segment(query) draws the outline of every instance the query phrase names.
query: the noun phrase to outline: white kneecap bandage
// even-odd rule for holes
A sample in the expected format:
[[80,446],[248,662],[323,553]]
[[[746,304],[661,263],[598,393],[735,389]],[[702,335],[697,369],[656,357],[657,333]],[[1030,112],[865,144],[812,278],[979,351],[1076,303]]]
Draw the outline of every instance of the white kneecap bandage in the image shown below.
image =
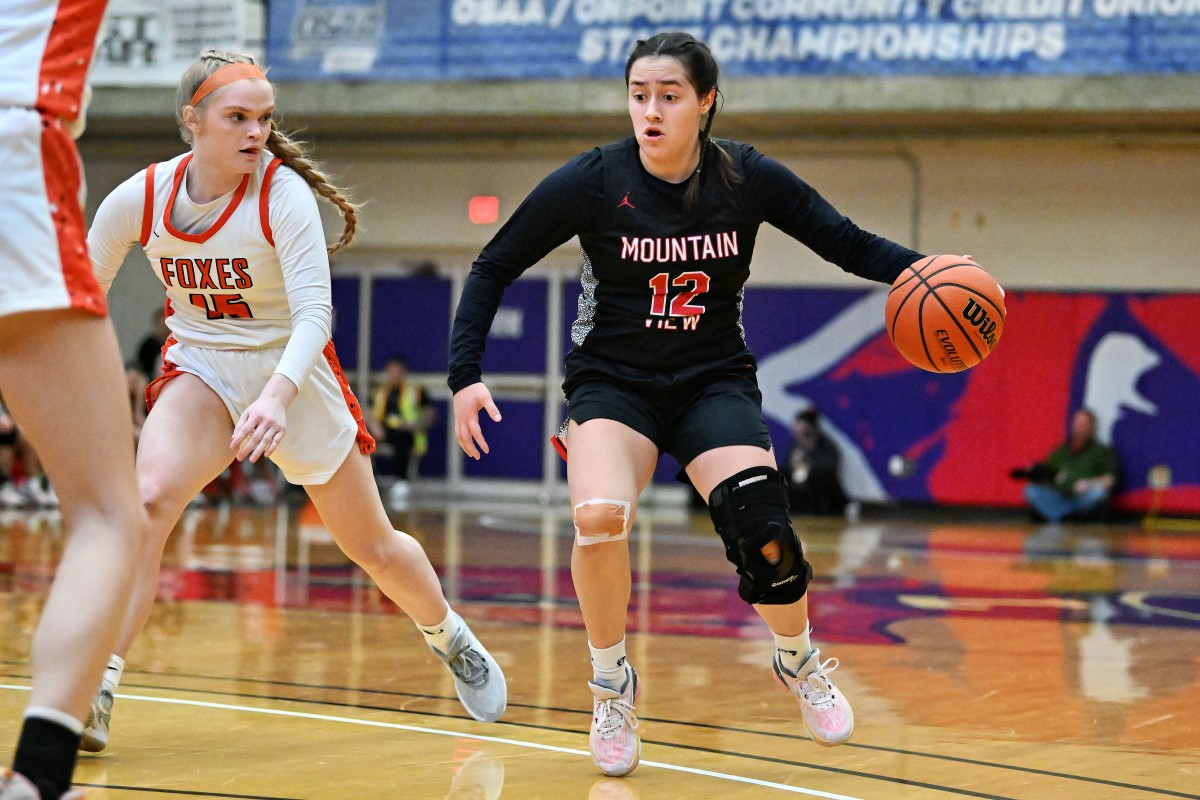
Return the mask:
[[573,509],[573,516],[576,534],[576,543],[581,546],[617,541],[627,538],[631,503],[627,501],[608,499],[594,499],[578,503]]

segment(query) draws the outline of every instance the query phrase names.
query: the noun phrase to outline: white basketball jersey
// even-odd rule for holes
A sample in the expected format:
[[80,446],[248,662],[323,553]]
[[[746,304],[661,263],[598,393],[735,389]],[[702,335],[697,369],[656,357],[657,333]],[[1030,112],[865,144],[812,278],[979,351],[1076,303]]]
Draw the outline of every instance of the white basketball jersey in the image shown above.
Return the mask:
[[95,38],[108,0],[0,0],[0,106],[35,107],[65,119],[73,119],[79,116],[84,84],[92,58]]
[[225,205],[216,220],[201,230],[180,231],[172,223],[172,211],[179,197],[191,152],[146,169],[146,190],[140,241],[155,273],[165,286],[170,311],[166,322],[177,340],[186,344],[213,349],[248,349],[286,345],[293,326],[280,262],[269,220],[269,195],[272,179],[282,162],[265,151],[255,172],[247,174],[238,188],[222,201]]

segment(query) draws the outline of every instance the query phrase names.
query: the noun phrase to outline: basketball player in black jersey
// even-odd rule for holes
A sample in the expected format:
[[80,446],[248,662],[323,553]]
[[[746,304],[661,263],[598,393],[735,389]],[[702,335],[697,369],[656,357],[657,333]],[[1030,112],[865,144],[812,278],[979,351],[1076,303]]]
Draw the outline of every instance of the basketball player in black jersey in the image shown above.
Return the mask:
[[473,459],[489,451],[477,418],[482,408],[498,423],[501,416],[481,378],[480,364],[487,334],[505,287],[556,247],[577,235],[583,250],[582,294],[566,366],[568,484],[576,531],[571,567],[594,663],[591,753],[602,773],[622,776],[636,768],[641,750],[634,710],[639,677],[625,656],[625,619],[632,586],[627,539],[640,493],[650,481],[660,452],[675,456],[707,503],[715,526],[739,575],[739,595],[754,607],[775,635],[774,675],[800,702],[804,724],[818,744],[843,744],[854,730],[851,706],[829,678],[838,660],[825,660],[810,643],[806,588],[813,574],[789,520],[785,479],[777,470],[762,412],[755,360],[745,341],[740,311],[757,233],[762,222],[770,223],[850,273],[887,284],[923,255],[859,229],[788,169],[745,144],[709,137],[716,110],[718,66],[707,46],[686,33],[667,32],[637,43],[626,62],[626,79],[633,136],[578,156],[540,182],[477,258],[465,285],[453,327],[449,375],[458,444]]

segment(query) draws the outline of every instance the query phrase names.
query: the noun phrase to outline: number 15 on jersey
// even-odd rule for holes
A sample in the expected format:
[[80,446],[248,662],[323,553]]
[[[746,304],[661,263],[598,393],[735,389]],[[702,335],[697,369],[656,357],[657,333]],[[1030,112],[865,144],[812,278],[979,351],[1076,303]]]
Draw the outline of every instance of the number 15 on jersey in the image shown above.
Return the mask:
[[206,313],[207,319],[212,320],[228,318],[242,318],[249,319],[253,317],[250,307],[241,294],[219,294],[209,295],[194,293],[189,296],[189,302]]

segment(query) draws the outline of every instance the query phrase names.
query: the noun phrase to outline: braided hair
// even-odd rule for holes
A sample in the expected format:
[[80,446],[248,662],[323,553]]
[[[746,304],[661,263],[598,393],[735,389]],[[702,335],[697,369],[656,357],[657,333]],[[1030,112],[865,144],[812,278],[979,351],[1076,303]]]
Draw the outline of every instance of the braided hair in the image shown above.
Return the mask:
[[[627,87],[633,65],[639,58],[659,56],[672,57],[680,62],[698,96],[703,97],[715,89],[718,100],[723,97],[718,86],[719,65],[706,44],[687,32],[670,31],[660,33],[646,40],[638,40],[628,57],[625,69],[625,79]],[[707,154],[711,150],[720,176],[728,188],[743,181],[728,153],[716,142],[710,138],[710,131],[718,109],[715,99],[708,111],[704,126],[699,133],[700,154],[697,169],[689,179],[684,198],[684,207],[692,210],[698,203],[703,170],[706,166]]]
[[[358,212],[362,205],[350,201],[347,191],[334,185],[316,162],[310,159],[302,143],[292,139],[273,123],[264,146],[287,166],[299,174],[316,193],[337,207],[344,220],[343,230],[338,240],[328,246],[328,252],[332,254],[351,244],[358,228]],[[207,78],[223,66],[235,63],[257,64],[251,56],[242,54],[210,49],[205,51],[184,72],[176,92],[175,104],[177,121],[183,140],[190,145],[193,141],[192,134],[183,121],[183,109],[190,104],[194,93]],[[202,108],[209,99],[205,96],[198,105]]]

